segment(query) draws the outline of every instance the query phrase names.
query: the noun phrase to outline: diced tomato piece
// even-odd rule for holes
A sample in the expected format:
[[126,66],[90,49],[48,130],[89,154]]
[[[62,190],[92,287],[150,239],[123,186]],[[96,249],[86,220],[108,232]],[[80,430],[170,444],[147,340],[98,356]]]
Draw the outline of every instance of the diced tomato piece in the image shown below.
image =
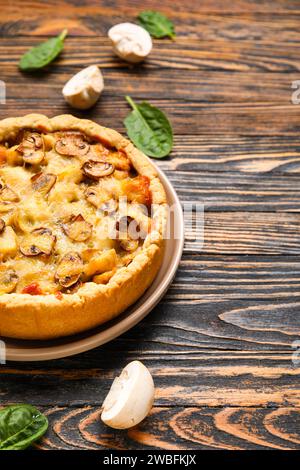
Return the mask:
[[129,202],[134,202],[145,205],[148,207],[150,206],[152,201],[152,197],[150,189],[150,179],[146,176],[140,175],[130,180],[124,181],[123,189],[125,194],[127,197]]
[[1,145],[0,148],[0,164],[5,163],[7,158],[7,149],[6,147]]
[[63,298],[63,296],[61,292],[59,291],[58,290],[55,294],[55,296],[58,300],[62,300]]
[[42,295],[42,291],[38,283],[34,282],[30,284],[26,286],[25,286],[21,292],[21,293],[25,294],[36,295]]

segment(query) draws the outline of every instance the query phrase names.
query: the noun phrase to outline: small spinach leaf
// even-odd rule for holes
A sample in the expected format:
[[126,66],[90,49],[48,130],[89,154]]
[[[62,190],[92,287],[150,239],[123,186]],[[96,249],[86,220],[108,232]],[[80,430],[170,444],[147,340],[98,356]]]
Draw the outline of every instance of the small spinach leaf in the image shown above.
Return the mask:
[[145,28],[151,35],[152,37],[156,38],[160,38],[168,36],[172,39],[175,37],[175,32],[173,23],[164,15],[156,11],[149,10],[145,10],[138,15],[138,19],[141,26]]
[[167,156],[172,149],[173,143],[173,134],[171,125],[167,117],[162,111],[146,102],[144,102],[137,104],[127,95],[126,99],[132,108],[134,110],[125,118],[124,123],[129,137],[136,146],[138,148],[148,156],[156,158],[161,158]]
[[10,405],[0,410],[0,450],[21,450],[26,448],[43,435],[46,431],[48,427],[48,419],[33,406],[26,404],[19,404],[17,405]]
[[64,40],[67,34],[66,28],[59,36],[51,38],[45,42],[42,43],[37,46],[32,48],[24,54],[20,60],[19,65],[20,70],[25,71],[34,71],[43,68],[54,60],[60,53],[63,49],[64,45]]

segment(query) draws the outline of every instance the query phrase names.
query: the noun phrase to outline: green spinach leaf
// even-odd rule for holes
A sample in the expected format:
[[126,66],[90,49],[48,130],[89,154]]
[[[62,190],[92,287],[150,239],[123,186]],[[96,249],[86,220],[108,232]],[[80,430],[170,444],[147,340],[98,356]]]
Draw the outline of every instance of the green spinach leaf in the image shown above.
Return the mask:
[[43,68],[53,61],[60,53],[63,49],[64,45],[64,40],[67,34],[66,28],[59,36],[51,38],[45,42],[42,43],[37,46],[32,48],[27,52],[23,55],[19,63],[20,70],[25,71],[33,71],[38,70]]
[[132,108],[134,110],[125,118],[124,123],[129,137],[136,146],[138,148],[148,156],[156,158],[162,158],[168,155],[172,149],[173,143],[173,134],[171,125],[167,117],[162,111],[146,102],[144,102],[137,104],[127,95],[126,99]]
[[145,28],[151,35],[152,37],[156,38],[160,38],[168,36],[173,39],[175,36],[175,32],[173,23],[164,15],[156,11],[149,10],[145,10],[138,15],[138,19],[141,26]]
[[0,410],[0,450],[21,450],[26,448],[43,435],[46,431],[48,427],[48,419],[33,406],[26,404],[19,404],[17,405],[10,405]]

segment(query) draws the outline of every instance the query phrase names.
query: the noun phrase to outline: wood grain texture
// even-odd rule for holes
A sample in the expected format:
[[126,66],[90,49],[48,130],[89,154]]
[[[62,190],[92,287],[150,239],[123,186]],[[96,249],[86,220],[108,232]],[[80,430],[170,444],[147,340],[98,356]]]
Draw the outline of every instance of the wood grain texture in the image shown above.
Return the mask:
[[[225,177],[230,177],[234,180],[241,174],[260,175],[257,179],[263,181],[266,186],[276,181],[276,175],[299,174],[300,170],[300,149],[299,140],[297,136],[205,136],[176,135],[173,151],[170,158],[158,162],[160,167],[171,175],[175,172],[186,171],[198,174],[199,178],[207,172],[212,172],[217,180],[220,172]],[[288,185],[292,184],[293,178],[284,178]],[[293,203],[297,203],[296,198]]]
[[[299,45],[292,42],[275,44],[271,42],[264,43],[231,41],[205,41],[194,38],[179,38],[174,41],[164,41],[154,40],[153,52],[139,69],[146,70],[168,68],[183,70],[209,70],[247,72],[297,72],[300,66],[299,61]],[[80,48],[78,48],[79,38],[69,36],[65,44],[64,52],[57,64],[64,60],[64,65],[77,67],[97,63],[104,68],[112,67],[128,69],[129,65],[116,58],[113,54],[110,41],[107,36],[97,37],[80,37]],[[29,37],[25,36],[16,36],[12,45],[10,37],[1,38],[1,46],[4,63],[18,59],[26,50],[42,41],[46,37],[42,36]],[[58,31],[52,32],[51,36],[62,30],[63,24]]]
[[[291,103],[292,82],[299,79],[300,25],[300,4],[298,0],[207,0],[183,2],[179,0],[145,0],[142,5],[136,0],[98,0],[6,1],[0,0],[0,49],[1,77],[7,85],[7,104],[0,106],[0,118],[40,111],[51,116],[68,111],[124,132],[123,120],[129,110],[123,96],[127,94],[138,100],[147,99],[167,112],[174,127],[175,141],[172,156],[157,163],[170,179],[183,203],[201,203],[204,208],[203,227],[198,227],[197,240],[193,228],[187,225],[184,255],[175,279],[164,299],[139,325],[109,344],[78,356],[42,363],[9,363],[0,367],[0,405],[24,401],[34,404],[47,413],[50,423],[49,432],[35,447],[42,449],[300,449],[300,375],[299,350],[300,322],[300,207],[299,203],[300,171],[300,107]],[[113,379],[128,362],[135,359],[142,360],[152,372],[156,387],[155,405],[150,415],[142,424],[126,432],[113,431],[104,426],[99,419],[101,405]],[[176,24],[177,40],[155,40],[152,54],[143,65],[132,68],[114,56],[106,32],[111,25],[124,20],[134,21],[141,8],[153,8],[165,12]],[[72,111],[63,101],[61,90],[67,79],[80,68],[96,63],[103,69],[105,92],[95,107],[87,113]],[[70,30],[63,54],[48,70],[35,75],[21,74],[16,67],[23,51],[66,27]]]
[[[296,213],[276,213],[248,212],[205,212],[203,230],[201,223],[199,228],[189,227],[186,228],[186,241],[185,245],[187,252],[195,253],[226,254],[243,254],[247,255],[252,254],[299,254],[300,244],[300,214]],[[203,199],[205,210],[205,196]]]
[[[153,98],[150,103],[164,110],[172,120],[174,130],[177,134],[198,135],[234,135],[238,134],[245,135],[263,135],[272,136],[285,135],[298,136],[300,131],[300,107],[293,105],[273,105],[267,106],[262,104],[255,106],[245,104],[239,105],[222,104],[218,105],[184,102],[178,104],[176,100],[157,100]],[[0,118],[14,116],[17,108],[19,115],[23,115],[33,112],[43,113],[50,117],[70,112],[76,116],[84,118],[87,114],[72,110],[65,104],[60,96],[50,101],[47,97],[37,102],[34,97],[25,97],[18,101],[8,96],[6,105],[1,110]],[[97,106],[90,111],[89,118],[101,124],[105,123],[107,127],[115,128],[121,132],[125,132],[122,122],[129,110],[123,98],[110,98],[106,95]]]
[[209,256],[203,254],[185,253],[181,263],[176,277],[164,300],[171,302],[189,303],[214,300],[228,300],[232,299],[245,300],[249,299],[269,301],[290,300],[300,300],[300,262],[298,256],[254,256],[229,256],[224,257],[219,255]]
[[[291,67],[278,68],[288,46],[283,46],[284,51],[279,51],[280,57],[277,61],[275,51],[266,52],[259,48],[259,53],[265,54],[262,65],[269,59],[276,61],[276,67],[271,69],[273,73],[266,73],[264,66],[253,72],[245,72],[253,69],[246,64],[242,51],[237,51],[236,60],[232,55],[232,43],[227,46],[230,53],[227,71],[221,71],[219,66],[222,62],[220,46],[205,44],[188,40],[174,43],[164,42],[168,46],[157,45],[150,59],[145,65],[133,70],[114,57],[107,39],[91,38],[82,38],[80,50],[76,38],[68,39],[64,53],[49,73],[44,72],[34,76],[17,73],[18,59],[27,48],[34,44],[31,39],[18,38],[13,41],[7,38],[1,42],[0,51],[4,69],[2,77],[7,87],[7,104],[0,109],[1,116],[14,116],[16,103],[21,114],[29,113],[34,109],[38,112],[44,112],[50,116],[71,111],[78,116],[85,117],[85,113],[73,111],[65,104],[61,92],[63,85],[70,76],[81,67],[97,63],[104,69],[104,76],[107,87],[101,101],[89,112],[89,117],[124,132],[123,121],[128,111],[128,107],[124,99],[125,94],[134,94],[137,99],[147,99],[167,112],[173,123],[175,134],[198,137],[209,134],[214,135],[244,135],[297,136],[299,132],[300,107],[291,103],[292,90],[291,86],[293,81],[297,80],[297,75]],[[215,67],[211,58],[199,68],[198,60],[203,61],[202,47],[212,53],[214,48],[219,69]],[[288,60],[295,66],[299,52],[298,46],[290,45],[295,48],[293,59],[292,51],[288,51]],[[49,86],[54,91],[50,102],[46,91]],[[251,51],[256,66],[259,62],[256,51]],[[286,71],[288,73],[278,73],[277,69]],[[22,97],[18,94],[21,85]],[[168,62],[163,63],[160,56]],[[34,39],[37,43],[41,38]]]
[[293,426],[299,421],[299,408],[284,407],[279,410],[272,408],[265,409],[255,408],[193,408],[155,407],[145,422],[138,426],[126,432],[107,430],[99,420],[100,412],[99,407],[86,406],[84,407],[57,407],[44,410],[50,420],[55,420],[55,426],[36,447],[44,449],[83,449],[87,450],[106,449],[126,450],[133,449],[165,449],[170,450],[209,449],[246,450],[255,449],[266,450],[270,449],[285,450],[297,449],[299,442],[298,437],[293,432]]
[[[233,3],[212,0],[198,1],[184,5],[178,0],[173,2],[167,1],[148,0],[143,2],[143,9],[158,9],[168,15],[176,23],[176,30],[180,36],[193,35],[202,39],[219,39],[224,40],[233,38],[238,40],[245,39],[254,41],[269,39],[276,42],[285,40],[299,42],[297,32],[298,26],[299,4],[297,0],[287,2],[283,0],[272,3],[265,1],[238,0]],[[103,35],[111,25],[124,20],[134,21],[141,8],[140,2],[136,0],[118,0],[116,8],[116,2],[95,0],[87,2],[60,0],[44,2],[38,0],[17,2],[7,2],[0,0],[0,6],[5,13],[1,17],[0,22],[2,34],[7,36],[19,34],[27,34],[31,35],[52,33],[58,31],[60,27],[68,27],[75,35]],[[22,15],[26,20],[20,22]]]

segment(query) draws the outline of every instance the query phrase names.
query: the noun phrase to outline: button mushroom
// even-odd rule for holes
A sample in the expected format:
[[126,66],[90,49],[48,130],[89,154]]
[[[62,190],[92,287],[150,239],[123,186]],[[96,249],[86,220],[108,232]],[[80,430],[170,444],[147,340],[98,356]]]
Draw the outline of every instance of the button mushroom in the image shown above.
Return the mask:
[[85,140],[83,135],[79,133],[73,132],[75,133],[67,133],[57,140],[55,147],[56,152],[64,156],[83,156],[87,154],[90,148],[89,143]]
[[99,204],[100,204],[98,191],[97,190],[95,187],[88,187],[85,192],[84,194],[87,201],[89,202],[97,208],[98,208]]
[[31,177],[31,180],[32,188],[42,194],[45,195],[49,192],[55,183],[57,178],[56,175],[41,172]]
[[101,416],[102,421],[109,426],[115,429],[128,429],[140,423],[149,413],[153,405],[154,397],[154,385],[152,377],[148,369],[139,361],[132,361],[124,368],[120,376],[115,379],[108,394],[105,399],[103,405],[103,410]]
[[63,287],[67,288],[75,284],[79,279],[82,274],[83,270],[83,261],[81,257],[78,253],[74,252],[70,252],[63,256],[58,266],[55,274],[55,278],[59,283]]
[[104,88],[104,83],[102,74],[97,65],[93,65],[83,69],[72,77],[65,85],[62,92],[66,102],[76,109],[87,109],[93,106],[99,98]]
[[8,268],[7,266],[0,266],[0,294],[3,294],[12,292],[15,288],[18,282],[18,277],[16,273],[12,268]]
[[5,228],[6,225],[4,220],[2,219],[0,219],[0,233],[2,233]]
[[0,199],[1,201],[10,202],[17,202],[20,200],[18,195],[8,186],[0,182]]
[[87,240],[91,236],[93,227],[91,223],[89,223],[85,220],[81,214],[77,215],[78,216],[73,215],[70,219],[68,223],[62,225],[63,230],[68,237],[73,241],[82,242]]
[[0,183],[0,213],[6,213],[13,209],[14,207],[14,203],[19,201],[19,198],[17,194],[9,187],[1,182]]
[[36,256],[41,254],[50,255],[53,249],[56,239],[55,235],[53,235],[51,230],[47,228],[39,228],[34,230],[24,238],[20,245],[20,250],[23,255],[28,256]]
[[120,240],[120,246],[124,251],[131,252],[135,251],[138,248],[139,244],[138,240],[124,239],[122,240]]
[[113,45],[115,53],[121,58],[130,63],[138,63],[142,61],[150,54],[152,47],[152,40],[150,34],[144,28],[132,23],[121,23],[114,26],[108,31],[108,35]]
[[94,180],[98,180],[102,177],[108,176],[114,172],[114,166],[107,162],[103,161],[89,160],[88,160],[83,164],[82,169],[84,174],[90,178]]
[[23,155],[23,159],[25,163],[36,165],[42,162],[44,158],[45,153],[44,152],[44,143],[43,139],[41,135],[37,133],[31,133],[26,135],[21,144],[17,147],[17,151]]

